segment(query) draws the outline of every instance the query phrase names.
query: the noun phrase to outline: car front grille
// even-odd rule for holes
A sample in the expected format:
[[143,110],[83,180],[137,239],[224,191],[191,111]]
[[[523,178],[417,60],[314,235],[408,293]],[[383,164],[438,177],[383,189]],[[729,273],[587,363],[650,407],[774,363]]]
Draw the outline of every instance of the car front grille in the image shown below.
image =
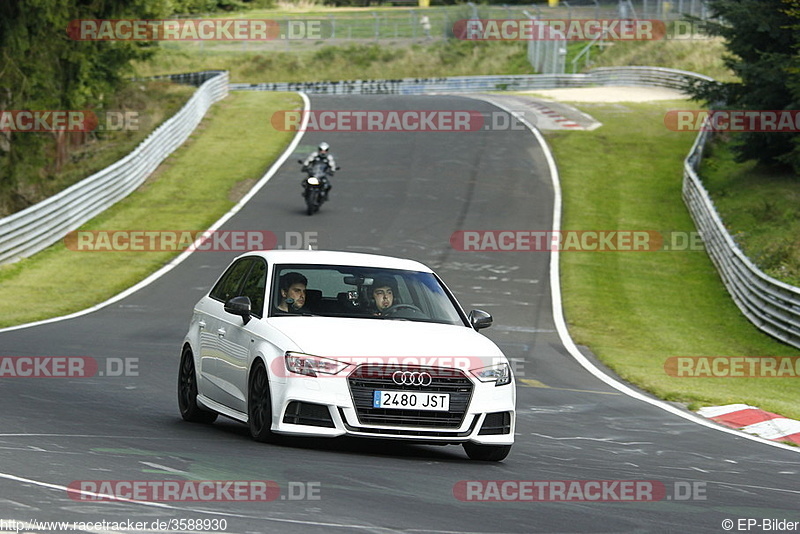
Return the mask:
[[[473,385],[464,373],[458,369],[397,366],[374,364],[364,364],[355,369],[348,378],[348,382],[360,424],[367,425],[438,428],[457,428],[461,426],[472,395]],[[386,390],[433,393],[448,393],[450,397],[450,409],[446,411],[432,411],[409,409],[373,408],[373,395],[375,390]],[[426,386],[414,385],[397,385],[391,377],[396,371],[425,372],[431,375],[431,384]]]

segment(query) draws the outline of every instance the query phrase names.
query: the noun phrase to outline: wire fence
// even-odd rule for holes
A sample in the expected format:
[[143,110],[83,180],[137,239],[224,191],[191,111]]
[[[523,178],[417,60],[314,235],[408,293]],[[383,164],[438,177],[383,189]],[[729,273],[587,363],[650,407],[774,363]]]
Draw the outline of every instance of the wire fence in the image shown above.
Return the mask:
[[[311,12],[300,15],[280,15],[272,17],[281,27],[274,40],[266,42],[242,41],[207,41],[162,43],[162,47],[179,49],[192,47],[203,52],[229,51],[244,52],[305,48],[328,44],[340,44],[348,42],[381,42],[385,45],[387,41],[433,42],[451,39],[469,39],[470,35],[463,31],[466,21],[535,20],[543,26],[549,21],[600,20],[657,20],[667,22],[684,21],[691,17],[704,20],[710,16],[706,0],[562,0],[553,8],[546,4],[520,5],[479,5],[471,3],[465,5],[382,9],[352,12]],[[565,61],[567,54],[566,43],[555,34],[544,39],[527,40],[529,61],[538,73],[553,74],[566,72]],[[693,27],[688,35],[695,35]]]

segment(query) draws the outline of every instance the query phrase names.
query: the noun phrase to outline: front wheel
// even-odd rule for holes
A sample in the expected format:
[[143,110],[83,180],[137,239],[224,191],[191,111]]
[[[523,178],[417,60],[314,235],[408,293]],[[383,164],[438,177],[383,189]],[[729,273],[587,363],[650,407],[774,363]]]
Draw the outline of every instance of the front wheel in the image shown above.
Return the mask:
[[219,417],[217,413],[204,410],[197,405],[197,381],[193,355],[191,350],[187,347],[183,352],[179,369],[178,386],[178,402],[181,415],[184,420],[192,422],[211,424]]
[[248,421],[251,435],[256,441],[263,442],[268,442],[274,440],[274,435],[271,430],[272,418],[272,410],[268,376],[267,371],[259,359],[255,365],[250,376],[248,392]]
[[315,190],[310,190],[306,192],[307,215],[311,215],[319,209],[319,191]]
[[495,462],[504,460],[510,452],[512,445],[482,445],[469,442],[462,445],[466,453],[471,460],[486,461],[493,461]]

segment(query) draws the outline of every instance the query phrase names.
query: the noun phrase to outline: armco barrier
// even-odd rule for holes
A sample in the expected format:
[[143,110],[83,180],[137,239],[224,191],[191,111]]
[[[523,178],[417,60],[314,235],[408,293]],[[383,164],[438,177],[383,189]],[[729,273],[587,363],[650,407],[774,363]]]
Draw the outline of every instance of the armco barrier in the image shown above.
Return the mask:
[[301,91],[311,94],[334,94],[338,95],[361,94],[395,94],[406,95],[440,93],[467,93],[497,91],[521,91],[543,89],[613,85],[648,86],[682,89],[686,87],[688,80],[708,78],[694,73],[671,69],[648,67],[625,67],[621,68],[597,68],[585,74],[561,74],[470,76],[422,79],[418,78],[358,80],[312,82],[239,83],[231,84],[230,90],[283,91]]
[[709,132],[701,132],[684,164],[683,198],[705,243],[706,248],[733,300],[748,319],[760,329],[778,339],[800,349],[800,288],[794,287],[770,277],[761,271],[745,256],[727,231],[697,173]]
[[[222,98],[231,90],[300,91],[316,94],[415,94],[504,91],[613,85],[662,87],[683,90],[690,80],[712,80],[692,72],[650,67],[597,68],[585,74],[565,75],[482,76],[429,79],[357,80],[334,82],[293,82],[250,84],[228,84],[228,73],[217,71],[169,76],[172,80],[198,85],[200,89],[181,111],[159,128],[130,155],[106,169],[53,197],[0,221],[0,263],[7,263],[41,250],[135,189],[163,159],[185,140],[212,103]],[[700,132],[684,165],[683,198],[728,291],[745,316],[762,330],[787,343],[800,348],[800,289],[771,278],[755,267],[741,251],[725,228],[697,174],[708,132]]]
[[154,131],[129,155],[108,167],[53,196],[24,210],[0,219],[0,264],[13,262],[33,254],[56,242],[136,189],[159,165],[167,157],[187,139],[213,103],[228,95],[228,72],[209,71],[200,73],[165,77],[181,83],[190,83],[200,87],[183,108]]

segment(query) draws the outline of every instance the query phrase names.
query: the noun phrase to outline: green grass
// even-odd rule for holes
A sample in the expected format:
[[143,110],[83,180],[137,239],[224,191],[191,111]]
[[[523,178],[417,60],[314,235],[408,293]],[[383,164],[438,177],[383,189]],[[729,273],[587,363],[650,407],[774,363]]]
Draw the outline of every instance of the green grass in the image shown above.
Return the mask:
[[592,53],[592,67],[633,66],[647,66],[673,68],[704,74],[722,82],[733,81],[736,77],[725,65],[722,58],[727,54],[723,41],[719,38],[697,40],[669,40],[638,42],[618,42],[606,47],[601,54]]
[[527,63],[524,42],[490,42],[474,43],[463,41],[439,41],[422,44],[406,44],[402,46],[384,46],[373,43],[351,43],[340,46],[323,45],[295,50],[280,49],[256,51],[254,46],[235,45],[223,48],[201,50],[194,45],[175,47],[164,47],[150,63],[136,65],[138,76],[146,76],[211,69],[229,70],[231,81],[240,83],[365,79],[392,79],[408,77],[428,78],[433,77],[488,74],[533,74],[532,67]]
[[[293,133],[276,131],[268,119],[273,110],[290,109],[303,105],[296,94],[255,92],[233,94],[213,106],[191,139],[179,149],[134,193],[85,225],[82,230],[204,230],[233,206],[238,198],[258,180],[290,142]],[[106,299],[133,285],[161,267],[178,253],[170,252],[71,251],[61,242],[32,257],[13,264],[0,267],[0,309],[4,310],[0,320],[0,326],[19,324],[79,311]],[[246,125],[247,135],[240,134]]]
[[800,244],[796,238],[800,233],[800,183],[797,175],[786,169],[770,169],[752,162],[736,163],[729,142],[721,140],[708,144],[700,174],[728,230],[742,250],[759,268],[772,277],[795,286],[800,286]]
[[[661,251],[649,252],[566,252],[561,255],[564,308],[570,330],[577,343],[588,345],[600,359],[623,378],[665,399],[695,405],[747,403],[794,418],[800,418],[800,394],[796,379],[752,378],[680,378],[668,376],[663,367],[668,357],[679,356],[796,356],[798,351],[761,333],[741,314],[728,295],[705,251]],[[579,105],[604,125],[593,132],[558,133],[548,137],[560,168],[564,197],[563,228],[577,230],[646,230],[662,232],[691,232],[696,230],[681,199],[682,161],[693,142],[694,134],[666,130],[662,116],[671,108],[687,109],[687,102],[666,103]]]
[[[128,154],[162,123],[178,112],[196,91],[195,87],[155,80],[135,82],[127,85],[106,105],[109,111],[135,113],[136,123],[134,127],[116,131],[97,131],[87,134],[86,142],[76,147],[70,147],[69,156],[62,168],[55,170],[51,164],[43,169],[35,169],[33,175],[21,177],[20,184],[12,188],[0,186],[0,217],[6,216],[45,199],[91,175],[111,165]],[[101,111],[98,115],[101,120],[105,116]],[[75,137],[84,134],[67,134]]]

